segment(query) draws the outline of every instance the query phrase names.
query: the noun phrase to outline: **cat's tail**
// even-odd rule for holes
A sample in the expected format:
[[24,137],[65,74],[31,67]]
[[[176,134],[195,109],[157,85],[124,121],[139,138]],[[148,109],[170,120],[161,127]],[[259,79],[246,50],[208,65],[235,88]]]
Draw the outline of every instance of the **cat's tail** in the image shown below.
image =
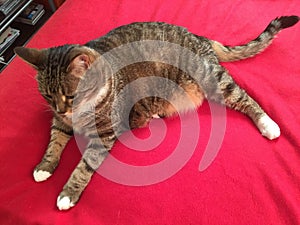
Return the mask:
[[211,41],[212,46],[220,62],[224,62],[235,61],[251,57],[259,53],[265,49],[270,45],[276,34],[277,34],[283,29],[290,27],[294,25],[298,22],[300,18],[297,16],[284,16],[275,19],[271,21],[271,22],[261,34],[255,39],[244,45],[231,47],[229,46],[225,46],[220,43],[216,41]]

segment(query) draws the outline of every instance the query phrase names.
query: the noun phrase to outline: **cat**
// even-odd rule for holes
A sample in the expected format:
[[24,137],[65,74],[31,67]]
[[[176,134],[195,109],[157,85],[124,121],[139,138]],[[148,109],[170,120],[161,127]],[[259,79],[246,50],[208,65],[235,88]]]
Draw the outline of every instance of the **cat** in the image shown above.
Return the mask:
[[[216,41],[188,32],[185,28],[161,22],[139,22],[126,25],[116,28],[105,35],[84,45],[73,44],[45,49],[39,49],[20,47],[15,48],[15,53],[37,70],[37,78],[39,91],[52,108],[53,116],[50,141],[47,149],[41,161],[35,168],[33,174],[35,181],[40,182],[49,178],[53,173],[59,162],[62,151],[74,132],[81,132],[87,137],[88,143],[82,158],[70,177],[57,199],[57,207],[61,210],[67,210],[75,205],[94,173],[105,159],[117,138],[126,130],[145,126],[154,117],[168,117],[174,115],[178,111],[184,111],[200,106],[204,98],[218,102],[243,113],[250,117],[263,136],[271,140],[280,137],[280,128],[248,94],[235,83],[227,70],[218,63],[240,60],[251,57],[259,53],[269,46],[276,34],[283,29],[295,25],[299,20],[299,16],[285,16],[273,19],[263,32],[255,39],[244,45],[232,47],[223,45]],[[186,49],[202,59],[202,72],[192,77],[181,69],[163,62],[147,61],[141,61],[125,66],[109,76],[104,73],[99,79],[94,81],[101,93],[93,103],[96,112],[79,116],[76,123],[72,122],[74,101],[77,97],[76,91],[80,82],[85,80],[89,71],[97,72],[99,68],[94,66],[99,58],[106,53],[130,43],[147,40],[171,43]],[[163,89],[167,100],[153,95],[134,101],[129,113],[129,118],[123,115],[123,110],[113,110],[114,101],[116,97],[128,84],[145,77],[153,78],[162,78],[157,81],[153,79],[133,86],[126,95],[131,101],[136,94],[142,94],[146,90],[156,90],[159,86]],[[175,90],[166,83],[160,81],[164,78],[169,79],[182,89],[184,93]],[[79,108],[85,105],[85,96],[76,104]],[[127,108],[126,101],[118,101],[119,107]],[[89,125],[90,117],[94,118],[96,129]],[[181,64],[187,63],[188,59],[183,59],[176,56]],[[161,51],[157,49],[156,54],[169,54],[170,52]],[[141,55],[152,53],[145,50]],[[177,107],[170,103],[170,100],[174,101]],[[185,103],[189,101],[194,104]]]

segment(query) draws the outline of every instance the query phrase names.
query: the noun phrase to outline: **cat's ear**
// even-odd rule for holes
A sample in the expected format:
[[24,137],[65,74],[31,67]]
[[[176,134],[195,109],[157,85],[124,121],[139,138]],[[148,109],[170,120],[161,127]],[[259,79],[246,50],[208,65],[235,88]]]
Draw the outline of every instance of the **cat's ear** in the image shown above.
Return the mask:
[[95,60],[99,54],[95,50],[85,47],[80,47],[75,49],[74,49],[72,53],[73,56],[71,61],[67,69],[68,72],[75,76],[79,78],[81,78],[90,67]]
[[73,75],[77,77],[82,77],[87,70],[90,66],[92,62],[87,54],[82,53],[74,58],[71,62],[68,68],[68,72],[69,72]]
[[18,47],[17,46],[14,50],[14,51],[18,56],[31,65],[37,70],[41,68],[45,62],[46,55],[46,51],[44,50],[40,50],[32,48]]

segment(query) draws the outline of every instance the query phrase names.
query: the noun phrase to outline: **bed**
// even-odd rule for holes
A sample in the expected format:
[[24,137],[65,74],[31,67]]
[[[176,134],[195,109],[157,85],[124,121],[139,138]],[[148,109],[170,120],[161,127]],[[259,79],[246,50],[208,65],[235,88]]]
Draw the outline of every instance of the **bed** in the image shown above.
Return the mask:
[[[278,225],[300,224],[300,115],[300,69],[299,65],[300,45],[300,24],[282,31],[266,51],[250,59],[232,63],[222,63],[230,72],[238,84],[257,100],[281,128],[281,135],[278,139],[271,141],[263,137],[247,117],[233,110],[226,109],[226,121],[220,125],[224,127],[219,148],[209,156],[207,152],[207,147],[211,141],[213,126],[220,116],[212,113],[222,107],[205,101],[195,114],[187,114],[180,118],[164,119],[165,137],[152,151],[134,151],[119,140],[111,152],[111,156],[127,165],[133,165],[136,170],[132,171],[115,167],[114,160],[109,160],[103,165],[102,172],[95,174],[77,206],[63,213],[56,208],[56,198],[81,156],[76,140],[72,139],[67,146],[62,156],[61,162],[53,176],[45,182],[35,183],[32,176],[33,169],[40,160],[49,141],[51,114],[45,102],[38,93],[34,70],[19,58],[15,58],[0,76],[0,224],[52,224],[143,225],[166,224],[170,225],[205,224],[274,224]],[[282,15],[300,15],[300,9],[298,0],[231,1],[141,0],[114,0],[110,1],[98,0],[85,1],[77,0],[67,0],[54,14],[26,46],[44,48],[71,43],[83,44],[90,40],[105,34],[113,28],[136,21],[162,21],[186,27],[192,32],[229,45],[241,44],[253,39],[263,31],[272,19]],[[174,170],[168,171],[174,164],[165,164],[157,171],[150,170],[142,175],[143,181],[138,179],[141,174],[139,169],[163,162],[173,154],[176,146],[183,134],[182,124],[195,124],[199,124],[199,133],[193,151],[187,150],[178,154],[183,158]],[[139,139],[147,139],[154,131],[160,132],[155,121],[151,126],[133,131]],[[192,137],[195,130],[188,129]],[[158,175],[168,173],[163,179]],[[186,138],[186,143],[193,141]]]

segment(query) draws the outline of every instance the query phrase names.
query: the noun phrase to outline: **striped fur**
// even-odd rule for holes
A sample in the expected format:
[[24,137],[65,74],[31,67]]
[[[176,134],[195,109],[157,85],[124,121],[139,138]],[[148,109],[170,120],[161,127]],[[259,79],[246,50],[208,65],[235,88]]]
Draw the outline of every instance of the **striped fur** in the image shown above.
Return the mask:
[[218,57],[219,61],[226,62],[239,60],[247,58],[252,57],[266,49],[272,42],[275,37],[281,30],[292,26],[296,24],[299,20],[299,16],[284,16],[279,18],[274,19],[267,27],[257,38],[250,42],[244,45],[231,47],[229,46],[224,46],[220,43],[216,41],[211,41],[212,47],[216,53],[217,57]]
[[[265,49],[280,30],[292,26],[298,22],[299,17],[295,16],[275,18],[261,35],[254,40],[245,45],[232,47],[224,46],[218,42],[190,33],[184,28],[164,23],[135,23],[117,28],[105,35],[82,46],[78,45],[68,45],[52,48],[39,50],[20,47],[15,49],[16,53],[38,71],[37,79],[41,94],[53,109],[54,115],[49,146],[40,164],[35,168],[34,177],[36,181],[42,181],[48,178],[54,171],[58,163],[62,151],[74,131],[83,133],[89,140],[82,158],[58,197],[57,204],[58,208],[62,210],[68,209],[76,204],[96,169],[100,166],[119,135],[126,130],[145,126],[156,114],[161,117],[174,115],[178,111],[185,111],[200,106],[204,98],[218,102],[248,115],[263,135],[270,139],[277,138],[280,134],[280,130],[276,123],[267,115],[257,102],[235,83],[225,68],[220,65],[218,61],[232,61],[251,57]],[[80,81],[89,79],[85,71],[99,73],[99,69],[95,65],[100,55],[121,46],[143,40],[167,41],[187,49],[203,59],[203,65],[197,65],[193,78],[178,67],[154,61],[143,61],[123,67],[110,77],[105,72],[98,79],[92,80],[93,87],[86,87],[87,92],[83,94],[83,98],[78,100],[78,105],[74,105],[73,101]],[[161,51],[157,51],[160,55],[178,57],[178,65],[185,66],[191,59],[173,55],[172,48]],[[116,100],[116,98],[127,86],[135,81],[147,77],[147,82],[131,85],[127,94]],[[95,87],[103,85],[97,99],[90,99]],[[73,110],[83,110],[76,122],[72,121]],[[113,56],[119,61],[127,59],[131,54]],[[136,100],[135,96],[150,96],[145,98]],[[163,97],[155,96],[159,92],[163,92]],[[176,87],[169,84],[169,80],[176,84]],[[95,107],[95,111],[90,111],[89,107]],[[133,107],[127,103],[134,102]],[[138,52],[142,55],[146,52]],[[158,80],[153,78],[165,78]],[[116,104],[117,110],[113,109]],[[130,112],[127,116],[126,111]],[[173,105],[168,102],[172,101]]]
[[52,175],[58,164],[60,159],[61,154],[65,146],[69,140],[73,133],[71,129],[64,129],[64,124],[60,125],[60,121],[59,123],[55,117],[53,120],[53,124],[51,128],[51,138],[48,147],[44,156],[42,160],[39,165],[36,166],[35,171],[35,180],[38,181],[44,181],[37,177],[38,175],[37,171],[46,171],[50,173],[50,175]]

